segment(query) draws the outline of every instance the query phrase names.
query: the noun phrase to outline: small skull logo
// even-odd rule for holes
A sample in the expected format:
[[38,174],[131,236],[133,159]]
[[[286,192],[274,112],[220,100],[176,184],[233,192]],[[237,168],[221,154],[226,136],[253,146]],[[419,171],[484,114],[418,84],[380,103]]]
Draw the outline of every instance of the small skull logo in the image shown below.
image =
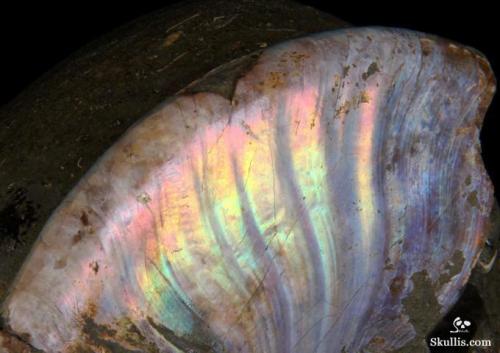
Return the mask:
[[460,317],[456,317],[453,322],[453,326],[455,327],[455,330],[449,332],[453,333],[468,332],[467,328],[470,326],[471,326],[471,322],[466,320],[462,320]]

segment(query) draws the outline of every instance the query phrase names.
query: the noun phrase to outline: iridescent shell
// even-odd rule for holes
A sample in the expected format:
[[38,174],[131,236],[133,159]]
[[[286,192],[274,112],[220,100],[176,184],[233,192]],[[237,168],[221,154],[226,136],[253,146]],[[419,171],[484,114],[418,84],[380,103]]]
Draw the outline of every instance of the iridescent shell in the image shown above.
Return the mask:
[[478,135],[482,117],[494,91],[494,78],[486,60],[475,51],[435,37],[410,31],[378,28],[358,28],[325,33],[297,39],[266,50],[237,82],[231,99],[209,92],[177,95],[128,131],[99,161],[50,218],[3,305],[3,317],[10,330],[45,352],[228,352],[283,353],[385,351],[401,347],[421,333],[414,314],[417,300],[436,304],[443,314],[456,300],[477,259],[492,201],[492,190],[481,161]]

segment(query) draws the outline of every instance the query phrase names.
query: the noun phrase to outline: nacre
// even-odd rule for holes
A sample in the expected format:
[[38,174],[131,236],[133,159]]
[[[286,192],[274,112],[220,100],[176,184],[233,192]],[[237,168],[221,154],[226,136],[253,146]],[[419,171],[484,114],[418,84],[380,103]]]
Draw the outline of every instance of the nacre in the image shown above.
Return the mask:
[[412,295],[422,285],[443,314],[455,302],[477,260],[493,198],[490,183],[482,164],[478,141],[479,127],[494,90],[494,77],[485,58],[476,51],[436,37],[411,31],[379,28],[357,28],[324,33],[289,41],[265,50],[237,82],[230,99],[211,92],[184,93],[170,99],[128,131],[89,172],[50,218],[3,306],[3,317],[10,330],[45,352],[125,351],[130,352],[330,352],[388,351],[401,347],[420,333],[413,319]]

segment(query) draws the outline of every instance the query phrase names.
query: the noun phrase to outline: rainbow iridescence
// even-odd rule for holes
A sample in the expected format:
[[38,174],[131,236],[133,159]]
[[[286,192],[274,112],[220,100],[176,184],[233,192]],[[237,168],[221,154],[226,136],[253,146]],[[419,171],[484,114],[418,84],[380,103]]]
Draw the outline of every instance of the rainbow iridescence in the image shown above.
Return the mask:
[[[12,329],[29,333],[34,346],[50,351],[119,346],[130,351],[169,352],[358,352],[363,346],[381,350],[398,348],[416,335],[402,301],[417,285],[414,274],[425,273],[444,312],[454,303],[476,259],[492,199],[489,182],[479,159],[477,117],[492,92],[483,90],[488,74],[476,53],[423,34],[378,28],[345,30],[291,41],[265,51],[255,66],[238,81],[232,101],[210,92],[181,96],[171,100],[132,129],[107,153],[51,218],[5,305]],[[460,268],[453,274],[449,268],[451,261]],[[22,321],[29,311],[33,319]]]

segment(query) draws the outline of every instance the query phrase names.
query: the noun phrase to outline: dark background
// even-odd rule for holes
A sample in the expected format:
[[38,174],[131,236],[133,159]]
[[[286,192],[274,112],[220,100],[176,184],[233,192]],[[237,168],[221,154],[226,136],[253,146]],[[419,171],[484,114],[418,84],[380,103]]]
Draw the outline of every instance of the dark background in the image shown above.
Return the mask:
[[[138,17],[178,1],[144,1],[138,2],[109,2],[99,4],[86,1],[74,1],[57,4],[16,2],[0,5],[1,61],[1,71],[2,91],[0,105],[7,103],[32,82],[83,45],[113,29]],[[357,26],[376,25],[402,27],[440,35],[473,47],[484,53],[489,60],[495,72],[500,72],[498,42],[497,38],[499,17],[494,9],[485,8],[481,3],[439,8],[437,2],[424,4],[420,2],[409,3],[403,2],[398,5],[382,5],[378,2],[365,3],[353,2],[321,1],[309,1],[305,0],[300,2],[319,8]],[[489,173],[496,187],[498,199],[500,173],[496,160],[496,153],[499,149],[498,128],[498,96],[490,108],[485,121],[481,136],[484,160]]]

